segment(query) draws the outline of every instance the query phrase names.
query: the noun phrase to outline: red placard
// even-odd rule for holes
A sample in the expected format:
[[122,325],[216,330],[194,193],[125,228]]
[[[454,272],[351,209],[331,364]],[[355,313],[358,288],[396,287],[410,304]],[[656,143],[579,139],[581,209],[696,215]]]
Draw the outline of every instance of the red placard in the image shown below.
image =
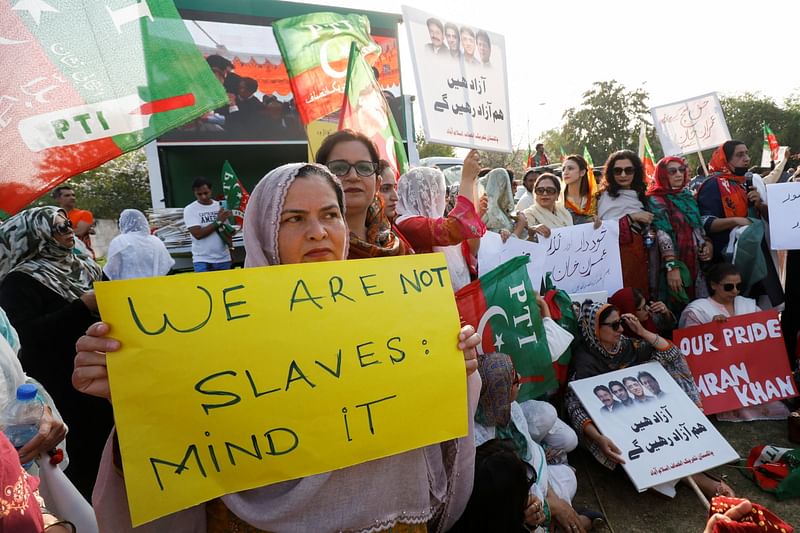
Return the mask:
[[705,414],[712,414],[797,396],[796,388],[792,378],[777,312],[773,310],[732,317],[725,322],[717,322],[676,330],[673,335],[674,342],[685,356],[701,395]]

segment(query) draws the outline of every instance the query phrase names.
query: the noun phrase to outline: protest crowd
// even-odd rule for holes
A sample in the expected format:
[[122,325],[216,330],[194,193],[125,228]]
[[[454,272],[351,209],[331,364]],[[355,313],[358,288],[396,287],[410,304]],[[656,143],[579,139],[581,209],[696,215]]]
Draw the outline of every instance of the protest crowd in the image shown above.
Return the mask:
[[[703,402],[713,384],[692,373],[679,330],[724,323],[768,310],[780,314],[779,338],[785,346],[790,377],[781,390],[798,390],[797,336],[800,331],[800,251],[778,256],[770,248],[766,185],[800,181],[791,150],[768,168],[753,167],[746,143],[731,139],[717,146],[704,172],[695,174],[682,156],[661,157],[650,174],[638,153],[624,149],[608,154],[598,174],[581,154],[565,154],[557,164],[538,145],[519,183],[506,168],[485,168],[476,148],[465,155],[457,184],[449,186],[441,169],[389,161],[375,135],[344,127],[324,138],[311,162],[297,161],[266,169],[250,195],[240,228],[245,250],[244,269],[434,254],[443,256],[452,295],[462,317],[461,328],[444,332],[463,356],[467,433],[462,436],[324,472],[232,491],[133,527],[129,502],[128,470],[115,425],[114,383],[107,365],[125,345],[99,311],[95,282],[165,278],[175,263],[141,211],[126,208],[118,217],[119,230],[101,267],[91,247],[92,213],[75,209],[75,195],[68,186],[55,190],[61,206],[27,207],[0,223],[0,402],[3,424],[24,383],[35,384],[42,407],[36,433],[24,444],[0,435],[0,532],[267,532],[342,531],[375,532],[588,532],[606,527],[602,511],[574,506],[579,477],[570,460],[580,449],[610,471],[632,464],[663,446],[677,446],[682,434],[632,448],[605,432],[612,416],[648,412],[634,431],[668,420],[676,395],[702,420],[685,432],[687,440],[708,431],[704,415],[732,423],[792,419],[797,406],[790,394],[765,394],[745,406],[709,413]],[[241,136],[256,128],[288,128],[302,136],[296,110],[273,99],[255,99],[255,79],[230,76],[231,62],[207,60],[216,79],[224,86],[230,103],[183,128],[227,128]],[[191,184],[196,200],[183,211],[191,238],[194,270],[205,276],[235,275],[225,228],[234,212],[213,198],[213,182],[201,176]],[[528,278],[527,265],[542,264],[572,229],[594,238],[584,251],[610,234],[621,285],[611,294],[582,294],[560,288],[561,280],[607,260],[605,250],[597,260],[544,271],[540,286]],[[647,487],[673,498],[681,481],[710,503],[709,531],[729,531],[724,524],[761,522],[763,530],[792,531],[791,527],[759,504],[740,499],[719,473],[710,468]],[[435,21],[427,25],[438,38],[432,52],[459,58],[444,44],[475,42],[486,66],[492,46],[486,33]],[[518,338],[485,316],[490,299],[509,292],[524,303],[525,316],[513,315],[514,327],[524,322],[535,337]],[[486,262],[512,245],[531,251],[511,259]],[[405,311],[399,306],[378,317],[360,316],[362,323],[394,320]],[[474,319],[469,317],[464,302],[473,297],[486,300]],[[45,495],[69,494],[70,501],[52,505]],[[172,464],[176,474],[189,467],[188,456]],[[594,379],[590,393],[581,392],[578,381]],[[663,374],[636,367],[651,363]],[[760,333],[741,328],[737,338]]]

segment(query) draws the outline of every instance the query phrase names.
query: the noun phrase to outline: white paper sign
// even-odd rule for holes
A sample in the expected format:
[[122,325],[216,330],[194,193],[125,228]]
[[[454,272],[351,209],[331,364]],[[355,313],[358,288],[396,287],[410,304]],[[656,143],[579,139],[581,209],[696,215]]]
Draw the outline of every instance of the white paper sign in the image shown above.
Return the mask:
[[800,249],[800,183],[791,183],[771,184],[766,186],[769,215],[770,247],[774,250],[795,250]]
[[487,232],[481,240],[478,256],[479,275],[483,275],[512,258],[521,255],[529,255],[528,273],[533,287],[538,291],[547,272],[551,272],[554,286],[571,294],[604,292],[611,295],[623,287],[619,243],[619,221],[604,221],[601,227],[595,231],[592,223],[553,229],[549,238],[539,237],[539,242],[531,242],[510,237],[504,245],[498,233]]
[[658,362],[652,362],[569,383],[600,432],[611,439],[620,450],[625,462],[623,467],[635,486],[639,491],[701,472],[738,459],[737,453]]
[[428,13],[402,5],[403,19],[410,45],[426,141],[456,146],[504,152],[512,152],[505,54],[505,41],[502,35]]
[[731,138],[719,100],[715,92],[662,106],[650,108],[656,130],[660,140],[665,155],[681,155],[716,148]]
[[[771,151],[768,147],[762,149],[761,167],[769,168],[771,163]],[[787,151],[789,147],[787,146],[779,146],[776,162],[783,160]]]

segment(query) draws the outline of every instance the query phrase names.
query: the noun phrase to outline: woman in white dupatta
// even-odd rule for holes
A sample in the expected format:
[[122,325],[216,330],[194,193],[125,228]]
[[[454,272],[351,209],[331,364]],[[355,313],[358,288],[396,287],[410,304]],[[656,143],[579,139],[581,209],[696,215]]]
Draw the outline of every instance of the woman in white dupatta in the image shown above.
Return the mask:
[[[549,237],[552,229],[566,227],[573,225],[572,214],[558,201],[561,190],[560,180],[554,175],[547,172],[538,177],[534,185],[534,204],[523,210],[522,213],[527,221],[528,233],[531,237],[535,234],[539,234],[545,237]],[[521,237],[521,230],[517,235]]]

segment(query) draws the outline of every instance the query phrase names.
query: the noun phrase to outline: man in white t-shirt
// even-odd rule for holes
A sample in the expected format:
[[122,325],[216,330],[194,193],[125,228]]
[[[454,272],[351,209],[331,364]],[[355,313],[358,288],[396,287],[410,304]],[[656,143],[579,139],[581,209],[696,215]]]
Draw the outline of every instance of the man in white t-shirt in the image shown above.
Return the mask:
[[231,212],[221,207],[220,203],[212,199],[212,190],[210,182],[203,178],[196,178],[191,185],[196,201],[190,204],[184,208],[184,222],[191,235],[192,243],[192,258],[195,272],[202,272],[231,269],[231,256],[227,244],[219,234],[217,230],[226,219],[231,216]]

